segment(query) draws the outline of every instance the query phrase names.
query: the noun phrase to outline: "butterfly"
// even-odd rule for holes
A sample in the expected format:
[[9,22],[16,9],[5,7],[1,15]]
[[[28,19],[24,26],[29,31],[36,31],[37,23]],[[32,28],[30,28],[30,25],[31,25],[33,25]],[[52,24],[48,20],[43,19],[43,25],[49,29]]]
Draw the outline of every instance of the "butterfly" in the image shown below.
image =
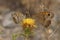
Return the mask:
[[18,24],[22,21],[23,18],[24,20],[25,16],[20,12],[14,12],[16,13],[12,14],[12,18],[15,23]]
[[43,25],[43,26],[47,27],[51,24],[51,20],[54,16],[54,13],[48,11],[44,11],[44,12],[37,13],[32,16],[32,18],[36,19],[36,22]]

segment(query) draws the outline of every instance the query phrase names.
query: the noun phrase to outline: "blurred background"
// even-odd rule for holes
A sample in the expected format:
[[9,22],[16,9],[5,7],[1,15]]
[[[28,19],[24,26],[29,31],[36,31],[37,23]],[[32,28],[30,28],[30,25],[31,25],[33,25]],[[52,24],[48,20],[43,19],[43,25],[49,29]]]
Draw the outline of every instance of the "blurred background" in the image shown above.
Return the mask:
[[[27,13],[29,13],[30,17],[33,18],[36,20],[37,29],[34,30],[34,33],[35,33],[34,36],[31,38],[31,40],[60,40],[60,0],[0,0],[0,40],[12,40],[12,34],[16,34],[16,33],[22,33],[22,26],[18,24],[17,24],[13,21],[12,14],[14,14],[14,13],[20,13],[20,16],[19,17],[20,17],[20,22],[21,22],[21,20],[23,20],[25,18]],[[45,15],[46,16],[46,20],[49,19],[51,20],[51,24],[49,25],[49,28],[47,29],[44,26],[46,23],[45,24],[43,18],[45,18],[43,17],[43,14],[39,14],[42,11],[46,10],[46,11],[52,12],[51,15],[53,14],[53,18],[51,19],[49,17]],[[21,36],[16,38],[16,40],[24,40],[24,37]],[[45,30],[47,30],[48,33],[47,34]],[[42,20],[43,20],[43,22],[41,23]],[[40,16],[42,16],[41,18]],[[27,17],[28,17],[28,14]],[[41,5],[42,5],[42,6]],[[42,19],[42,20],[41,19]],[[47,24],[48,25],[48,24]]]

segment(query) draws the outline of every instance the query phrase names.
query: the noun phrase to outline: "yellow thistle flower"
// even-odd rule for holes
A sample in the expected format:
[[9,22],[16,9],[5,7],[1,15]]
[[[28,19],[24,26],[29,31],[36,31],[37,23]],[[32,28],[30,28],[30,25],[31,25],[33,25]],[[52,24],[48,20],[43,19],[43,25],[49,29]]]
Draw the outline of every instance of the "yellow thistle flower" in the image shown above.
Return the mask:
[[27,24],[34,25],[35,24],[35,20],[30,18],[25,19],[23,20],[23,24]]
[[35,20],[31,18],[27,18],[22,20],[24,21],[22,22],[25,27],[26,25],[26,28],[29,24],[30,27],[35,27]]

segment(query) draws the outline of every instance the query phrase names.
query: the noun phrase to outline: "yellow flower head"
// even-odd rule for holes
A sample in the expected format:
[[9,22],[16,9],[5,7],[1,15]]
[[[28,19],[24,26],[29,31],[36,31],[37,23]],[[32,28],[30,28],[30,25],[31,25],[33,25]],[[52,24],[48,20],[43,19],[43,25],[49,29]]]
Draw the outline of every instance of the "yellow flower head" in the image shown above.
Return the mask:
[[34,19],[30,18],[25,18],[27,19],[23,19],[22,23],[24,29],[25,28],[29,27],[31,29],[36,28],[35,21]]
[[23,24],[30,25],[34,25],[35,24],[35,20],[31,18],[27,18],[23,20]]
[[37,28],[36,23],[35,25],[35,20],[31,18],[25,18],[27,19],[23,19],[22,24],[23,28],[24,28],[28,27],[32,29],[33,28]]

